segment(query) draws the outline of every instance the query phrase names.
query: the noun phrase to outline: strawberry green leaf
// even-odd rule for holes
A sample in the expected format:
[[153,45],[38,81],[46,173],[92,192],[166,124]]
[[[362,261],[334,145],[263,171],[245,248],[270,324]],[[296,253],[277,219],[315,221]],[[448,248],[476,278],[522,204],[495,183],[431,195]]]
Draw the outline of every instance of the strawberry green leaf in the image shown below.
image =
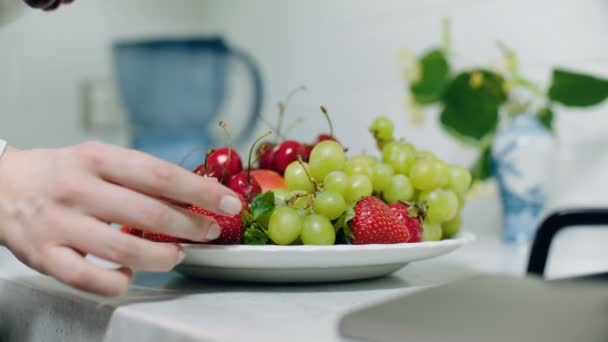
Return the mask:
[[264,230],[261,225],[254,223],[245,230],[243,237],[243,243],[247,245],[263,245],[268,244],[269,240],[268,236]]
[[495,130],[498,123],[498,114],[499,108],[506,100],[507,96],[502,76],[491,71],[479,69],[464,72],[456,76],[448,85],[443,95],[443,109],[440,117],[440,121],[444,129],[458,139],[465,143],[478,143]]
[[253,200],[250,207],[253,220],[257,222],[260,217],[267,215],[274,209],[275,203],[274,194],[272,191],[268,191],[257,195]]
[[241,213],[241,220],[244,227],[246,227],[250,226],[253,221],[253,218],[250,212],[246,210],[243,210]]
[[443,91],[448,82],[449,70],[449,65],[443,51],[438,49],[428,51],[419,61],[420,73],[420,78],[410,85],[410,90],[416,103],[419,104],[430,104],[438,101],[441,97]]
[[596,105],[608,98],[608,79],[601,79],[589,75],[561,69],[555,69],[552,76],[552,80],[548,95],[551,100],[562,104],[566,106],[575,107],[587,107]]
[[355,217],[354,207],[349,207],[342,216],[337,219],[335,225],[336,233],[341,233],[345,239],[345,243],[349,243],[350,240],[354,238],[354,236],[350,227],[349,222],[351,220]]

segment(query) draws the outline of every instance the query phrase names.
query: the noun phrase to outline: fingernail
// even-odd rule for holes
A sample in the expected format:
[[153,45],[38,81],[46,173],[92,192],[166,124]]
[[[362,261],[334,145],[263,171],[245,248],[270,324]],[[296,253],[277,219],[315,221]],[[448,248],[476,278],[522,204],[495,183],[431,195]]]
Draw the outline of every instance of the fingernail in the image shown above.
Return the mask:
[[176,265],[182,263],[185,258],[185,253],[181,248],[178,253],[178,257],[177,260]]
[[220,236],[221,232],[219,225],[215,224],[217,223],[212,223],[209,227],[206,236],[206,240],[209,241],[217,239]]
[[232,195],[224,195],[220,200],[219,206],[219,210],[223,212],[224,214],[232,216],[237,214],[241,211],[242,207],[241,201],[236,197]]

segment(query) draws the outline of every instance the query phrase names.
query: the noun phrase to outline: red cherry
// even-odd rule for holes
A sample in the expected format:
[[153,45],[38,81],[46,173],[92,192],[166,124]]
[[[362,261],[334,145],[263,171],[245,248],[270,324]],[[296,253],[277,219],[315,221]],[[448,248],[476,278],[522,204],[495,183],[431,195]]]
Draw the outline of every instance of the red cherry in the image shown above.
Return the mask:
[[317,138],[316,143],[320,143],[320,142],[328,140],[336,140],[332,135],[325,133],[321,133],[323,134],[319,134]]
[[282,175],[289,164],[297,159],[298,155],[302,157],[306,153],[304,145],[296,141],[292,140],[284,140],[279,146],[276,150],[274,154],[273,163],[273,169]]
[[265,142],[260,144],[256,152],[256,156],[258,157],[259,163],[259,167],[262,169],[272,169],[273,158],[274,158],[276,144],[271,142]]
[[241,194],[244,198],[247,203],[251,203],[256,195],[262,192],[261,188],[257,181],[251,176],[248,177],[248,172],[242,171],[230,177],[227,186],[235,192]]
[[218,178],[220,181],[225,182],[232,176],[242,171],[242,162],[240,157],[236,150],[227,147],[223,147],[216,150],[208,156],[206,163],[198,167],[195,171],[200,169],[205,170],[208,176]]
[[304,147],[304,152],[302,155],[302,160],[308,163],[310,155],[315,145],[313,144],[306,144],[302,146]]

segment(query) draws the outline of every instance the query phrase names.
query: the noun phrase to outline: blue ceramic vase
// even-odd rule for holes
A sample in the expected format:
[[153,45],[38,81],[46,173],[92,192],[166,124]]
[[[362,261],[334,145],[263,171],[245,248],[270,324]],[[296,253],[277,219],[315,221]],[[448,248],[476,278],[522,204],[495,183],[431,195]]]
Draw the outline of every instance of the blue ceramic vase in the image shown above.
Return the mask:
[[542,218],[547,192],[546,181],[550,172],[551,159],[555,152],[554,138],[551,132],[539,122],[536,115],[525,113],[516,116],[498,130],[491,151],[493,164],[503,209],[503,240],[508,242],[525,243],[533,239]]

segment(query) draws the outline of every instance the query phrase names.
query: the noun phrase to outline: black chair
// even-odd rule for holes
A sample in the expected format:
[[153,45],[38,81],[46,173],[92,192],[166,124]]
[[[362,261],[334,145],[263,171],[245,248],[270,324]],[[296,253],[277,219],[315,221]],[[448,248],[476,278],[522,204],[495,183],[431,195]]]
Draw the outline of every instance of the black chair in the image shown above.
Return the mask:
[[[527,270],[528,274],[544,278],[545,269],[551,245],[557,233],[567,228],[572,228],[578,226],[595,226],[599,227],[608,225],[608,209],[568,209],[555,212],[546,218],[539,227],[532,245]],[[583,277],[580,279],[599,280],[608,280],[608,273],[600,274]]]

